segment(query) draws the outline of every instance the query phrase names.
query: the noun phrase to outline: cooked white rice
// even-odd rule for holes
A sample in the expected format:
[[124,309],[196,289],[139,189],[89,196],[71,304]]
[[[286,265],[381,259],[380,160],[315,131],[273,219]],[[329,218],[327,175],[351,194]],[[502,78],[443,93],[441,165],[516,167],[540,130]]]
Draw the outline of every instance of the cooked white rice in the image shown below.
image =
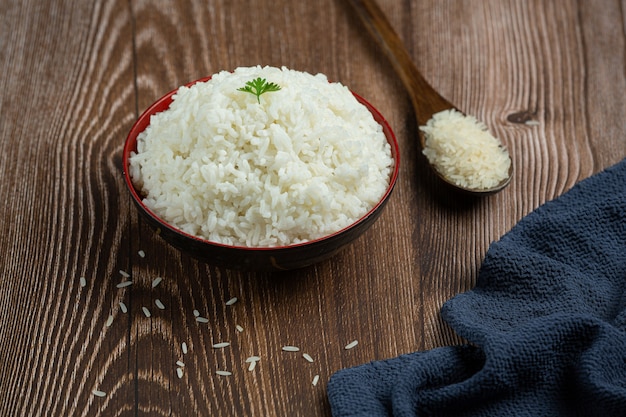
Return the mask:
[[[329,83],[326,77],[282,68],[256,66],[215,74],[209,81],[178,89],[168,110],[152,116],[149,127],[137,137],[137,153],[130,157],[130,174],[135,184],[144,194],[144,204],[164,220],[187,233],[219,243],[252,247],[289,245],[322,237],[346,227],[367,213],[385,193],[393,166],[390,147],[380,126],[365,106],[359,103],[346,87],[338,83]],[[255,95],[237,90],[258,76],[279,85],[281,90],[262,94],[259,104]]]
[[507,151],[500,144],[498,140],[489,133],[485,125],[474,118],[451,109],[437,113],[427,122],[426,126],[419,126],[425,135],[425,146],[422,152],[439,173],[452,182],[463,187],[473,189],[486,189],[494,187],[507,178],[511,162]]

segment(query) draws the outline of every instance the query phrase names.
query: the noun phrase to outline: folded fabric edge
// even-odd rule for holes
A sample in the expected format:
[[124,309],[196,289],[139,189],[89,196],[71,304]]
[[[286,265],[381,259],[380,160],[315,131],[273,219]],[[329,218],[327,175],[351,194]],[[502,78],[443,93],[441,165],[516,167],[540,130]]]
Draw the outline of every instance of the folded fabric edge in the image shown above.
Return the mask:
[[415,409],[418,399],[412,390],[421,386],[429,387],[461,382],[475,374],[483,364],[484,358],[478,348],[468,345],[441,347],[426,351],[419,351],[384,360],[380,360],[350,368],[339,370],[331,376],[328,385],[328,397],[333,417],[380,416],[394,416],[403,411],[395,409],[393,398],[399,396],[405,399],[413,399],[413,404],[402,403],[402,409]]

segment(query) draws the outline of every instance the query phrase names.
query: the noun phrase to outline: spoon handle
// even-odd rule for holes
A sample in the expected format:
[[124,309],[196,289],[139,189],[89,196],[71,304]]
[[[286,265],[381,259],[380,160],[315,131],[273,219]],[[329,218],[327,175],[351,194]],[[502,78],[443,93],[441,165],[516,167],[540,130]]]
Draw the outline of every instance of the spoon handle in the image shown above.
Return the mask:
[[405,87],[411,99],[419,125],[426,124],[433,114],[443,110],[455,108],[454,106],[431,87],[417,69],[403,43],[378,5],[375,0],[348,0],[368,30],[382,48]]

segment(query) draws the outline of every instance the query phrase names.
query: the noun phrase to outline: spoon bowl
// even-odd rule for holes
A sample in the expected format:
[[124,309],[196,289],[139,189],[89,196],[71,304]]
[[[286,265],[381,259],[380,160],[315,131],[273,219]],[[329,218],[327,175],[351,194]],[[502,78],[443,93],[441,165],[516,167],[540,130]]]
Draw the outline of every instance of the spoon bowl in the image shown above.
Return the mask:
[[[461,112],[455,106],[439,94],[423,77],[413,62],[406,48],[375,0],[348,0],[367,29],[377,42],[389,60],[405,87],[411,99],[418,125],[425,125],[433,115],[442,111],[451,109]],[[491,188],[478,189],[463,187],[446,178],[445,176],[429,163],[434,173],[448,185],[465,193],[478,196],[490,195],[498,192],[505,188],[510,183],[513,173],[513,166],[511,162],[506,178]],[[419,134],[419,139],[422,150],[426,147],[424,134]]]

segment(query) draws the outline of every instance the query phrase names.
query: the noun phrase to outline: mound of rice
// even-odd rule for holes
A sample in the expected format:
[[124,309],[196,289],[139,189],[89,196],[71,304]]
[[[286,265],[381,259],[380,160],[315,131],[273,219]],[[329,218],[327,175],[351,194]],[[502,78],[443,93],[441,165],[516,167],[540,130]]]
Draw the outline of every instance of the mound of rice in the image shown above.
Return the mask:
[[[393,164],[390,147],[379,125],[365,106],[359,103],[346,87],[338,83],[329,83],[326,77],[282,68],[256,66],[215,74],[209,81],[178,89],[168,110],[152,116],[148,128],[137,137],[137,152],[131,155],[129,172],[136,187],[142,191],[145,205],[167,222],[189,234],[224,244],[251,247],[281,246],[313,240],[341,230],[365,215],[383,196],[388,186]],[[255,95],[237,90],[259,76],[280,86],[281,90],[261,95],[259,104]]]
[[437,113],[427,122],[426,126],[419,126],[425,135],[425,146],[422,152],[439,173],[452,182],[462,187],[480,190],[488,189],[494,187],[507,178],[511,162],[507,151],[500,145],[499,141],[488,132],[487,127],[473,117],[452,109]]

